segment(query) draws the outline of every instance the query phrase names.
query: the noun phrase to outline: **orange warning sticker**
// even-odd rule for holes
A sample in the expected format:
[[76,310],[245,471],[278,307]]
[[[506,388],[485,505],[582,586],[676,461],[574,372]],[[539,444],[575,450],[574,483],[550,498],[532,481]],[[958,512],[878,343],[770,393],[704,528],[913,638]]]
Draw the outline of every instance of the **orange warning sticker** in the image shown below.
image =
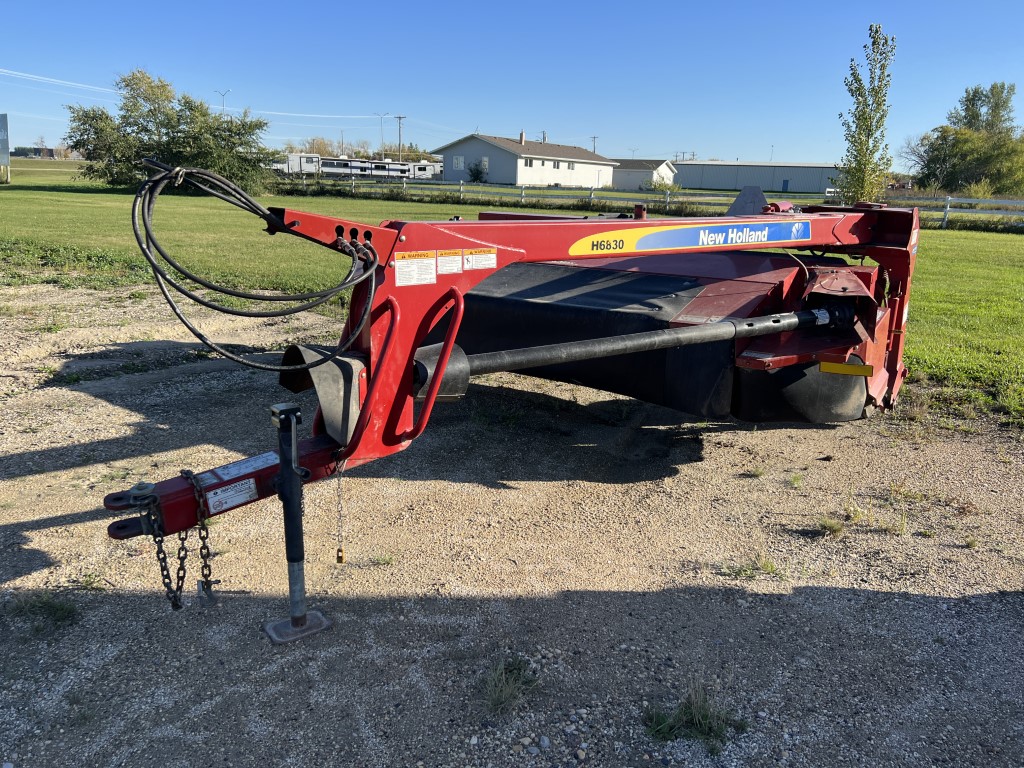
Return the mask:
[[437,270],[438,274],[453,274],[462,273],[463,269],[463,249],[445,249],[437,251]]
[[463,261],[464,269],[468,270],[479,269],[496,269],[497,265],[497,253],[496,248],[485,248],[463,249]]
[[425,251],[395,252],[395,280],[398,287],[418,285],[436,284],[437,269],[436,264],[436,251]]

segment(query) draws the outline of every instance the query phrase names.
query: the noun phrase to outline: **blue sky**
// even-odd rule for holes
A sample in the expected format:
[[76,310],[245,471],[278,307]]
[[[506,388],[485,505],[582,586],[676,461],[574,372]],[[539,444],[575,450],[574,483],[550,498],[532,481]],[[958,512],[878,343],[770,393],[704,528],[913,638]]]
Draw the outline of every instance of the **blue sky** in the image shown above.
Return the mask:
[[[515,137],[524,129],[528,138],[593,148],[606,157],[675,158],[681,152],[698,157],[755,161],[836,162],[845,150],[838,114],[851,106],[843,81],[851,57],[861,58],[869,23],[898,38],[887,135],[894,154],[905,138],[941,124],[966,87],[1000,80],[1017,83],[1016,118],[1024,124],[1024,1],[815,3],[747,2],[692,3],[650,0],[640,3],[533,2],[337,3],[318,1],[229,3],[216,0],[155,3],[99,2],[90,7],[58,0],[39,12],[9,13],[0,48],[0,111],[9,114],[11,145],[56,144],[67,130],[67,104],[100,105],[116,111],[117,98],[111,89],[117,77],[139,67],[219,109],[222,100],[229,113],[247,107],[272,121],[264,137],[270,147],[316,135],[379,144],[382,122],[377,113],[404,114],[403,139],[430,150],[472,132]],[[397,143],[397,120],[383,118],[384,140]]]

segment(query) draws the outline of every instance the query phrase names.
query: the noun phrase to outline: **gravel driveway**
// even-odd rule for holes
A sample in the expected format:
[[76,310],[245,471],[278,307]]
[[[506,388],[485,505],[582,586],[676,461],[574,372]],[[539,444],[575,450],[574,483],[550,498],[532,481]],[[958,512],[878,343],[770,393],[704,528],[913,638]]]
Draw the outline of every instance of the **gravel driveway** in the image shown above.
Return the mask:
[[[333,479],[307,488],[305,522],[309,602],[335,622],[331,630],[287,646],[271,646],[260,625],[288,614],[280,506],[270,499],[226,514],[210,530],[220,603],[206,607],[190,592],[185,610],[172,612],[162,594],[151,540],[108,540],[104,494],[271,450],[277,445],[268,405],[291,397],[268,375],[207,358],[149,288],[117,295],[41,287],[0,289],[3,415],[0,437],[0,762],[14,766],[650,766],[1024,766],[1024,451],[1020,433],[985,419],[960,420],[927,410],[919,387],[899,413],[834,427],[695,422],[674,412],[595,391],[503,374],[480,380],[461,403],[439,406],[425,434],[407,452],[348,472],[340,486],[346,565],[335,564],[340,487]],[[677,705],[699,690],[732,725],[722,739],[656,741],[644,726],[645,713]],[[212,337],[259,347],[331,334],[327,321],[313,317],[259,326],[206,323]],[[500,668],[519,675],[523,699],[505,713],[485,687]],[[189,585],[199,565],[191,554]]]

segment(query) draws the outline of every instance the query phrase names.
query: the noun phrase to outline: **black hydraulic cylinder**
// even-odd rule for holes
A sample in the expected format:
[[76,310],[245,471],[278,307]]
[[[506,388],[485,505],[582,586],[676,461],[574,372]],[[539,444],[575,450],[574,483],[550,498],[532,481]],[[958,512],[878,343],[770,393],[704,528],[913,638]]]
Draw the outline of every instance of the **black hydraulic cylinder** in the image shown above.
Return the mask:
[[740,338],[747,338],[775,334],[813,326],[834,325],[851,321],[848,311],[836,309],[816,309],[741,319],[730,319],[701,325],[677,327],[624,335],[501,351],[467,355],[471,376],[580,361]]

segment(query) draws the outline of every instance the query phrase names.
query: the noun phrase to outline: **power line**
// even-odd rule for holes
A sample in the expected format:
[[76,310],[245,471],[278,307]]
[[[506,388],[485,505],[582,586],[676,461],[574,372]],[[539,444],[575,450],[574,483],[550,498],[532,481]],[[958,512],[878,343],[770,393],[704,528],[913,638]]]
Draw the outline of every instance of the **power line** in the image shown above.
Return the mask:
[[4,69],[0,69],[0,75],[5,75],[38,82],[56,85],[67,86],[92,91],[111,93],[116,93],[115,89],[100,87],[68,81]]

